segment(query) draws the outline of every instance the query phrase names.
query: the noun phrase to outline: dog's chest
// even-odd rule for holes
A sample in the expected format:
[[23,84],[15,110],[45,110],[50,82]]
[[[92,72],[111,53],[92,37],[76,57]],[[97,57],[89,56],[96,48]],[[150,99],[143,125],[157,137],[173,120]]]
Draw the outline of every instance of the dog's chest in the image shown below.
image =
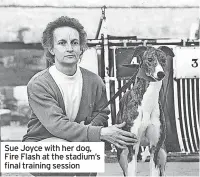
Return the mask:
[[154,109],[156,109],[157,105],[158,105],[159,93],[161,88],[162,82],[151,82],[148,87],[146,91],[143,96],[140,107],[137,108],[142,109],[143,112],[151,114]]
[[131,132],[135,133],[137,135],[143,133],[150,125],[160,126],[160,118],[159,120],[160,115],[159,102],[158,104],[159,98],[159,93],[161,88],[162,82],[151,82],[148,87],[146,91],[143,96],[140,107],[139,105],[138,108],[138,113],[139,113],[136,119],[134,120],[133,125],[131,129]]

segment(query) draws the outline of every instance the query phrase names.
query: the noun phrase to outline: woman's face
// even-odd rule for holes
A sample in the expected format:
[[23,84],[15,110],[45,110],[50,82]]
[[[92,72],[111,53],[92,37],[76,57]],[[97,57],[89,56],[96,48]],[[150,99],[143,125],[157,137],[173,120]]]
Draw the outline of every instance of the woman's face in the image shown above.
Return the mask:
[[53,47],[51,50],[53,53],[55,57],[55,62],[57,62],[61,65],[76,65],[79,60],[81,54],[80,41],[79,33],[76,29],[69,27],[59,27],[54,30],[53,37]]

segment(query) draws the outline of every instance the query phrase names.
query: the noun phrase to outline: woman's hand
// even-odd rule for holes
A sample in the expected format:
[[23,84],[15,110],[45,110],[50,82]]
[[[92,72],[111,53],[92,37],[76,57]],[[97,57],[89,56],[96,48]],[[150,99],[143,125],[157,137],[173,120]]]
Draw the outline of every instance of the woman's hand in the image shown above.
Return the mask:
[[123,149],[127,147],[129,145],[135,145],[138,141],[136,136],[133,133],[126,131],[120,129],[125,126],[126,123],[124,121],[123,123],[114,125],[112,126],[106,127],[101,129],[101,132],[100,139],[103,140],[107,141],[111,143],[117,147]]

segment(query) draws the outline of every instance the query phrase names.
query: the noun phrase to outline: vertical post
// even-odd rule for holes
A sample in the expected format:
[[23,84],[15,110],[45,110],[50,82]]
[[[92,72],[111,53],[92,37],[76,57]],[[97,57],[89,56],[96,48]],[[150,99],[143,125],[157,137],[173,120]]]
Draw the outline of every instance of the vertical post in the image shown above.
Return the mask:
[[[179,144],[181,152],[185,153],[183,152],[185,152],[185,148],[184,148],[182,136],[180,124],[180,119],[178,104],[178,92],[177,94],[178,89],[177,85],[177,81],[174,79],[173,83],[174,87],[174,98],[175,114],[175,119],[177,132]],[[174,73],[173,74],[173,78],[176,78],[176,59],[173,59],[173,69]]]
[[103,21],[106,19],[105,14],[105,10],[106,6],[104,6],[100,9],[102,10],[102,14],[100,19],[97,31],[95,38],[96,39],[98,39],[99,35],[102,25]]
[[101,41],[102,39],[101,48],[101,63],[100,68],[101,66],[100,70],[101,72],[100,76],[104,79],[105,79],[105,71],[106,73],[105,68],[105,59],[104,44],[104,36],[105,35],[101,34]]
[[[108,40],[107,35],[108,37],[107,30],[106,21],[105,12],[105,8],[107,7],[103,6],[102,9],[103,18],[102,25],[103,29],[102,27],[103,44],[104,61],[104,65],[105,77],[104,77],[106,88],[107,98],[110,99],[110,84],[109,69],[108,71],[109,67],[109,51]],[[109,119],[108,124],[111,125],[112,123],[111,115],[109,115]],[[109,107],[111,110],[110,104]]]
[[[118,86],[119,88],[117,77],[117,73],[116,58],[116,46],[114,46],[113,49],[113,71],[114,69],[113,76],[114,80],[111,82],[114,82],[114,86],[113,84],[114,89],[113,89],[115,93],[114,94],[118,91]],[[113,107],[114,117],[112,117],[112,124],[115,124],[116,123],[116,119],[117,113],[119,110],[119,98],[115,98],[117,99],[113,102]]]

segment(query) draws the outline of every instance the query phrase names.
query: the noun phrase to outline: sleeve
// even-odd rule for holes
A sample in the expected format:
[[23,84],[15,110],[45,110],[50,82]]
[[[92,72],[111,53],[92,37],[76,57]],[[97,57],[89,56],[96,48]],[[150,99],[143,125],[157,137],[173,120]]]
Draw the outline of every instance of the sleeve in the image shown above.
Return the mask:
[[37,117],[43,126],[54,136],[73,142],[87,142],[85,141],[94,142],[99,142],[100,140],[100,131],[102,127],[98,127],[92,126],[81,125],[75,122],[70,122],[68,116],[64,115],[63,111],[59,105],[57,101],[47,88],[45,88],[45,86],[40,83],[35,83],[33,84],[29,84],[28,87],[28,94],[29,104],[33,112]]
[[104,127],[108,126],[108,117],[109,119],[108,115],[110,114],[110,111],[108,107],[107,107],[99,113],[99,112],[106,103],[108,102],[106,93],[106,89],[105,85],[101,79],[101,77],[96,91],[96,97],[95,102],[94,109],[92,113],[92,117],[95,117],[93,118],[92,119],[92,120],[90,124],[94,126],[104,126]]

